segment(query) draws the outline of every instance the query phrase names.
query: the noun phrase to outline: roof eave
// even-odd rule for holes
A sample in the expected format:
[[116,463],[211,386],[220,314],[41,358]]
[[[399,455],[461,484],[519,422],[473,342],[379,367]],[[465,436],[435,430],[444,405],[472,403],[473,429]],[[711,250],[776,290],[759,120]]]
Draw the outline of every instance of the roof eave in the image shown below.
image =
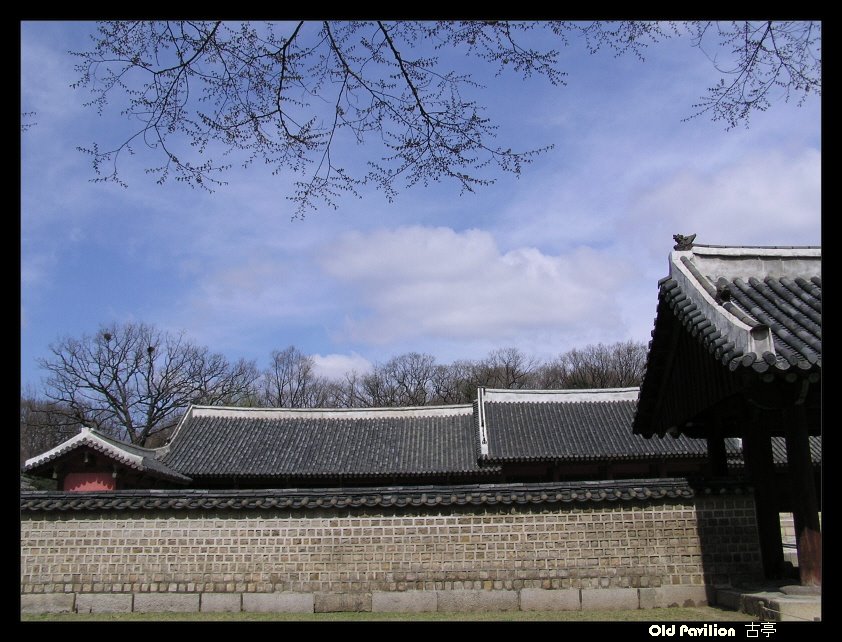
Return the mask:
[[670,256],[670,278],[676,282],[680,290],[689,300],[691,305],[722,334],[723,344],[733,343],[732,353],[743,355],[754,354],[756,360],[761,360],[767,352],[776,355],[771,329],[763,324],[740,318],[736,312],[728,309],[727,305],[715,298],[716,290],[714,285],[705,277],[694,263],[694,250],[673,250]]
[[[23,472],[34,473],[39,469],[59,459],[64,458],[80,448],[88,448],[98,452],[119,464],[142,473],[150,477],[186,484],[192,482],[191,478],[177,471],[169,469],[156,461],[158,465],[167,470],[160,470],[149,466],[145,456],[133,453],[106,439],[91,428],[83,427],[78,434],[42,454],[29,459],[25,462]],[[149,450],[150,458],[154,459],[154,451]]]
[[94,431],[84,426],[78,434],[42,454],[27,460],[24,465],[24,471],[28,472],[48,463],[81,447],[89,447],[106,455],[124,465],[140,470],[144,470],[143,457],[127,451],[102,438]]

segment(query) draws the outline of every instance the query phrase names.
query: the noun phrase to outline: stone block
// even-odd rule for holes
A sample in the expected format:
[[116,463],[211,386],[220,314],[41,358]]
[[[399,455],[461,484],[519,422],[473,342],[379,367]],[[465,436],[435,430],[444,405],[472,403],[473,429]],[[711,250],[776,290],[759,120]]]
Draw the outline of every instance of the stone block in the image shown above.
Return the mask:
[[437,596],[436,591],[407,591],[405,592],[373,592],[371,598],[371,611],[376,612],[428,612],[437,610]]
[[653,588],[638,588],[639,598],[639,609],[651,609],[657,607],[657,589]]
[[254,612],[303,612],[312,613],[314,609],[314,599],[312,594],[308,593],[244,593],[242,604],[243,611]]
[[314,608],[316,612],[363,612],[372,610],[372,593],[315,593]]
[[80,593],[76,599],[76,611],[79,613],[123,613],[132,612],[133,608],[133,596],[131,593],[119,594],[102,594],[90,593],[92,594]]
[[134,612],[198,612],[200,603],[200,593],[140,593],[134,595]]
[[513,590],[494,590],[490,591],[478,590],[455,590],[451,591],[437,591],[438,612],[508,611],[518,610],[518,592]]
[[29,594],[21,595],[21,613],[33,614],[46,613],[69,613],[74,611],[75,601],[75,594],[71,593],[46,593],[44,594]]
[[779,596],[779,592],[759,591],[752,593],[747,593],[742,595],[742,603],[739,611],[762,618],[767,618],[766,608],[771,600]]
[[553,590],[525,588],[520,591],[520,609],[524,611],[568,611],[581,609],[580,589],[565,589]]
[[706,590],[704,586],[673,585],[675,586],[664,586],[655,589],[655,608],[681,607],[695,607],[708,605],[708,598]]
[[238,593],[201,593],[200,611],[205,612],[240,612],[242,605],[242,594]]
[[766,617],[781,621],[821,621],[821,603],[820,598],[796,598],[788,597],[780,599],[771,599],[768,605]]
[[607,588],[605,589],[582,589],[581,593],[582,603],[582,610],[612,610],[635,609],[639,608],[639,600],[638,589],[630,588]]
[[742,593],[736,590],[730,589],[718,589],[716,592],[716,606],[738,611],[742,610]]

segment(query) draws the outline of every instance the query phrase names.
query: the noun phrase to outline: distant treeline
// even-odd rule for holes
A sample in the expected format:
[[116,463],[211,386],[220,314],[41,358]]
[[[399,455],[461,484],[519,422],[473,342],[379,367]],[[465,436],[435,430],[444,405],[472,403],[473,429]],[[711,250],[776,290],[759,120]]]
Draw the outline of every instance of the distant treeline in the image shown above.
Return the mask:
[[105,325],[95,335],[61,339],[50,346],[51,356],[38,362],[47,375],[42,390],[27,389],[21,393],[20,417],[21,461],[56,445],[86,425],[138,445],[154,446],[163,442],[191,403],[236,406],[301,408],[418,406],[470,403],[475,399],[477,387],[527,389],[604,388],[638,386],[642,379],[647,351],[645,343],[632,341],[592,345],[567,351],[548,361],[536,359],[515,348],[494,349],[482,360],[461,360],[442,365],[430,354],[408,352],[374,365],[370,372],[349,371],[337,379],[317,375],[314,358],[293,346],[271,352],[269,366],[261,370],[254,361],[232,361],[190,341],[182,334],[170,334],[143,322]]

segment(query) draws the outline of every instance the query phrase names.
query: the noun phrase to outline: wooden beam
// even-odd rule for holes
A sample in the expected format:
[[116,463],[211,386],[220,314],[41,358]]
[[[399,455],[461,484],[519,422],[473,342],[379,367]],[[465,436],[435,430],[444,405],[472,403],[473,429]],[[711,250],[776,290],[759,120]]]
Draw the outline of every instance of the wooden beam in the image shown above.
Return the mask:
[[718,417],[715,422],[716,428],[710,431],[707,437],[708,461],[711,476],[716,477],[726,477],[728,473],[727,466],[727,456],[724,438],[724,432],[721,427],[722,420]]
[[786,411],[786,440],[788,467],[788,475],[793,501],[793,508],[801,585],[821,585],[822,573],[822,543],[818,504],[809,446],[809,433],[804,405],[794,405]]
[[654,407],[651,413],[651,417],[661,418],[662,408],[666,395],[664,389],[667,387],[662,383],[671,381],[672,372],[679,335],[682,329],[680,325],[667,304],[661,300],[659,303],[656,322],[662,318],[662,311],[665,318],[669,318],[669,322],[664,322],[663,327],[668,328],[671,332],[668,338],[668,346],[665,360],[661,365],[660,381],[657,388],[658,392]]
[[779,579],[782,574],[784,562],[778,503],[774,488],[775,475],[769,431],[761,423],[761,413],[749,412],[742,442],[745,462],[750,474],[755,493],[756,514],[764,572],[767,579]]

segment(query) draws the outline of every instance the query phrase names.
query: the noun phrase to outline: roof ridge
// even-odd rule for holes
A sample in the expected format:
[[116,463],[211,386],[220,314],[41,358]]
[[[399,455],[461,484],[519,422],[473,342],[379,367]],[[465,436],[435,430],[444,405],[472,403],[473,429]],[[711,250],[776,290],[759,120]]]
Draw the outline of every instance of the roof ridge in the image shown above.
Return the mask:
[[459,416],[472,413],[473,403],[444,405],[347,408],[272,408],[250,407],[210,406],[191,406],[194,416],[199,417],[218,416],[216,417],[252,415],[259,418],[315,418],[322,417],[356,419],[408,417],[417,416]]
[[548,393],[594,393],[623,392],[638,391],[640,386],[630,386],[628,387],[600,388],[575,388],[553,389],[523,389],[501,388],[484,388],[485,392],[498,393],[531,394],[535,393],[539,394]]
[[625,388],[582,389],[524,390],[502,389],[484,389],[482,397],[484,403],[560,403],[564,404],[585,403],[602,403],[628,401],[636,401],[639,394],[639,387],[627,387]]
[[83,427],[101,439],[119,448],[125,448],[129,450],[141,451],[146,454],[145,456],[155,457],[160,448],[151,448],[128,442],[121,440],[89,427]]
[[821,249],[821,245],[802,245],[792,246],[786,245],[782,246],[776,245],[727,245],[705,244],[697,243],[693,242],[692,250],[699,247],[704,248],[727,249],[817,249]]

